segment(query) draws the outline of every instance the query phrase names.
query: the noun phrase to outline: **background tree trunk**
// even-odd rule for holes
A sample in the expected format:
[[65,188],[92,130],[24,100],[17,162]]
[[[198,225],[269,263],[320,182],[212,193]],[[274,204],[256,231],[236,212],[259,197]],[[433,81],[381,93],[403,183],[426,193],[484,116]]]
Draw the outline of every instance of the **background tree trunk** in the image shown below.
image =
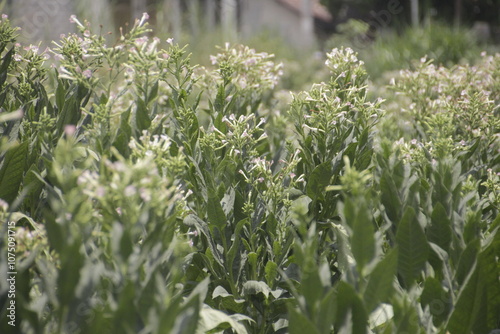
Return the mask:
[[225,36],[224,37],[229,41],[234,41],[237,36],[237,0],[221,0],[221,18],[222,28],[224,32]]
[[200,32],[200,23],[199,2],[196,0],[190,0],[188,3],[189,21],[191,32],[194,37],[198,37],[198,36]]
[[419,24],[419,1],[417,0],[410,0],[411,4],[411,22],[413,26],[413,27],[417,27]]
[[181,35],[182,29],[182,12],[181,7],[180,0],[164,0],[162,8],[162,21],[158,21],[160,26],[159,29],[161,32],[166,27],[169,35],[178,41]]
[[454,25],[457,30],[461,24],[462,10],[463,7],[462,0],[455,0],[454,3]]
[[216,23],[216,15],[215,17],[216,11],[216,5],[215,0],[206,0],[204,5],[205,13],[205,26],[208,31],[215,29]]
[[77,3],[77,11],[83,20],[84,18],[90,22],[93,29],[94,33],[98,33],[101,31],[103,35],[109,32],[116,32],[115,28],[114,21],[112,13],[112,5],[109,1],[95,0],[89,0],[85,1],[81,1]]
[[130,22],[134,22],[136,19],[140,19],[141,18],[143,13],[148,11],[147,10],[147,1],[145,0],[132,0],[131,3],[131,9],[132,7],[131,14],[131,18]]
[[306,47],[312,47],[315,43],[314,36],[314,21],[312,9],[312,0],[302,0],[301,5],[301,28],[303,36],[302,38],[304,42],[303,42]]

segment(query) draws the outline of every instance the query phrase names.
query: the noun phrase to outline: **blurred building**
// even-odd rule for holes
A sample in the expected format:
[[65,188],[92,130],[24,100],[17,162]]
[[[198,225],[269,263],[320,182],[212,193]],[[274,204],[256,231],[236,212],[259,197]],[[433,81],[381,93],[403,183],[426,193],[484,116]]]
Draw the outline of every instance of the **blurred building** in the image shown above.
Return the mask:
[[150,22],[156,32],[168,32],[178,39],[184,32],[196,36],[221,26],[228,40],[237,40],[239,36],[247,38],[266,31],[276,34],[298,49],[315,47],[319,39],[328,35],[332,30],[332,16],[319,0],[78,0],[7,0],[7,9],[14,25],[22,27],[20,39],[23,43],[36,43],[43,40],[48,46],[52,40],[58,40],[61,34],[74,31],[75,27],[69,20],[70,15],[77,14],[81,20],[88,19],[96,32],[101,31],[105,33],[109,31],[117,33],[120,26],[125,29],[145,12],[150,14]]
[[276,33],[293,46],[297,48],[309,48],[314,47],[317,43],[318,39],[326,35],[331,31],[333,19],[328,10],[317,0],[243,0],[241,11],[241,32],[244,37],[248,37],[266,30]]

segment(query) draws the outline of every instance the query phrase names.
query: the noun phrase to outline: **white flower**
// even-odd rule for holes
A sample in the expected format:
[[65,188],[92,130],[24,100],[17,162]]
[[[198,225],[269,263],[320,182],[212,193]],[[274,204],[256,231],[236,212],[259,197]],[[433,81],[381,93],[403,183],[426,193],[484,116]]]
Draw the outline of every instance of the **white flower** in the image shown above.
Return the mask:
[[135,195],[137,192],[137,190],[134,185],[130,185],[126,187],[124,191],[124,195],[128,197]]

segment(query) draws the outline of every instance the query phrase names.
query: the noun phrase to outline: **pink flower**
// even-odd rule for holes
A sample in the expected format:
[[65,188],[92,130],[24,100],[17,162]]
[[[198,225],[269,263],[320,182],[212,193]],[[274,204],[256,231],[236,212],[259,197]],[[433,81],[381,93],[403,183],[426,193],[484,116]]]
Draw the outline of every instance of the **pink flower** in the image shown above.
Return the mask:
[[76,131],[76,126],[74,125],[67,125],[64,127],[64,131],[66,135],[66,136],[70,137],[74,135]]
[[77,21],[76,14],[75,16],[74,14],[70,16],[69,20],[71,23],[75,23]]
[[87,78],[90,78],[92,75],[92,71],[89,69],[85,69],[87,70],[84,70],[82,74]]

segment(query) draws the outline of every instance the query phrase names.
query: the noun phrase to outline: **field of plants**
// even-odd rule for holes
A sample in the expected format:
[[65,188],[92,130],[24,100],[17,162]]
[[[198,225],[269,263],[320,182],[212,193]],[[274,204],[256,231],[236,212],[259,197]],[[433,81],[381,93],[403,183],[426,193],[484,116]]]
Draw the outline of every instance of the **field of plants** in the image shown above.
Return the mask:
[[85,22],[71,17],[80,33],[68,34],[46,51],[16,43],[16,32],[5,15],[0,22],[0,279],[0,333],[239,333],[340,333],[422,333],[479,334],[498,333],[500,322],[500,55],[480,54],[469,64],[442,66],[425,57],[395,75],[389,85],[372,89],[365,65],[350,48],[338,47],[324,55],[316,82],[303,91],[283,90],[282,78],[290,77],[287,67],[272,55],[240,45],[223,45],[205,67],[193,64],[186,49],[170,39],[165,41],[150,35],[146,14],[113,45],[106,45],[104,37],[91,31]]

